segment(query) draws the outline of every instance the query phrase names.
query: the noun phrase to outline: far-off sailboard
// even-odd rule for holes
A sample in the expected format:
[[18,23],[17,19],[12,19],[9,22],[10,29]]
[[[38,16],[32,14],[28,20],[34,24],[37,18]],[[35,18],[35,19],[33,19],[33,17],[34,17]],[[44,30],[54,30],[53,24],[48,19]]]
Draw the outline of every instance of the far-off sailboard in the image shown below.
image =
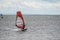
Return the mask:
[[21,12],[22,11],[17,11],[16,16],[16,23],[15,24],[17,28],[21,28],[23,32],[24,31],[27,30],[25,28],[25,24],[23,16]]

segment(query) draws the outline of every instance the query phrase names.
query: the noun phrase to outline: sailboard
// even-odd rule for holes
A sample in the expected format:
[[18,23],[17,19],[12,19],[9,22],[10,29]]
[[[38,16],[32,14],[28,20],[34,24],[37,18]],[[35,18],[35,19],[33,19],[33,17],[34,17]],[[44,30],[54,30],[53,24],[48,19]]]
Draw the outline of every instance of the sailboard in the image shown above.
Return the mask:
[[15,24],[17,28],[19,28],[24,29],[25,28],[25,24],[23,16],[21,12],[22,11],[17,11],[16,16],[16,23]]

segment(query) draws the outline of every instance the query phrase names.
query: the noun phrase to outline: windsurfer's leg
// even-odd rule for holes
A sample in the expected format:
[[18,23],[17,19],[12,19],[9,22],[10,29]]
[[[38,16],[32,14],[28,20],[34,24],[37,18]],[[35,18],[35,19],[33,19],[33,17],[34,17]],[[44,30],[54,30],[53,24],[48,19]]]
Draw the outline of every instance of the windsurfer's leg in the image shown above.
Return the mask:
[[23,26],[22,29],[23,32],[25,27],[25,26]]
[[22,31],[26,31],[28,29],[25,28],[25,24],[24,27],[23,26]]

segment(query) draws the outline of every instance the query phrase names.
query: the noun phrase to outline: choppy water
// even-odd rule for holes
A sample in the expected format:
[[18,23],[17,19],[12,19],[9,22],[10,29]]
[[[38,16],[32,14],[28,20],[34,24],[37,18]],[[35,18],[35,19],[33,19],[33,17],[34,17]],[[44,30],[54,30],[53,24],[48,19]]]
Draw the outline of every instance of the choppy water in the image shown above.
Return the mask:
[[0,17],[0,40],[60,40],[60,16],[35,16],[31,15],[29,16],[25,15],[24,17],[27,30],[27,31],[24,32],[20,31],[19,30],[15,25],[15,16],[4,16],[4,18],[2,20]]

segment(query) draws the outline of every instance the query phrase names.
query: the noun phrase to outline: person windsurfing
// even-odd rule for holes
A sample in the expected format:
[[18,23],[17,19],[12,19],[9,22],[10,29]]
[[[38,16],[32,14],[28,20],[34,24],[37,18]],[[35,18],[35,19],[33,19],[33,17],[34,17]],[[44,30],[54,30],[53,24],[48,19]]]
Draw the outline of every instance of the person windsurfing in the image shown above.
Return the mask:
[[0,15],[3,20],[3,14],[0,14]]
[[[25,28],[25,24],[23,16],[21,12],[22,11],[17,11],[16,16],[16,24],[15,22],[16,27],[20,29],[21,27],[22,31],[23,31],[27,30]],[[23,23],[18,24],[19,20],[18,22],[18,18],[20,18],[22,22]]]

